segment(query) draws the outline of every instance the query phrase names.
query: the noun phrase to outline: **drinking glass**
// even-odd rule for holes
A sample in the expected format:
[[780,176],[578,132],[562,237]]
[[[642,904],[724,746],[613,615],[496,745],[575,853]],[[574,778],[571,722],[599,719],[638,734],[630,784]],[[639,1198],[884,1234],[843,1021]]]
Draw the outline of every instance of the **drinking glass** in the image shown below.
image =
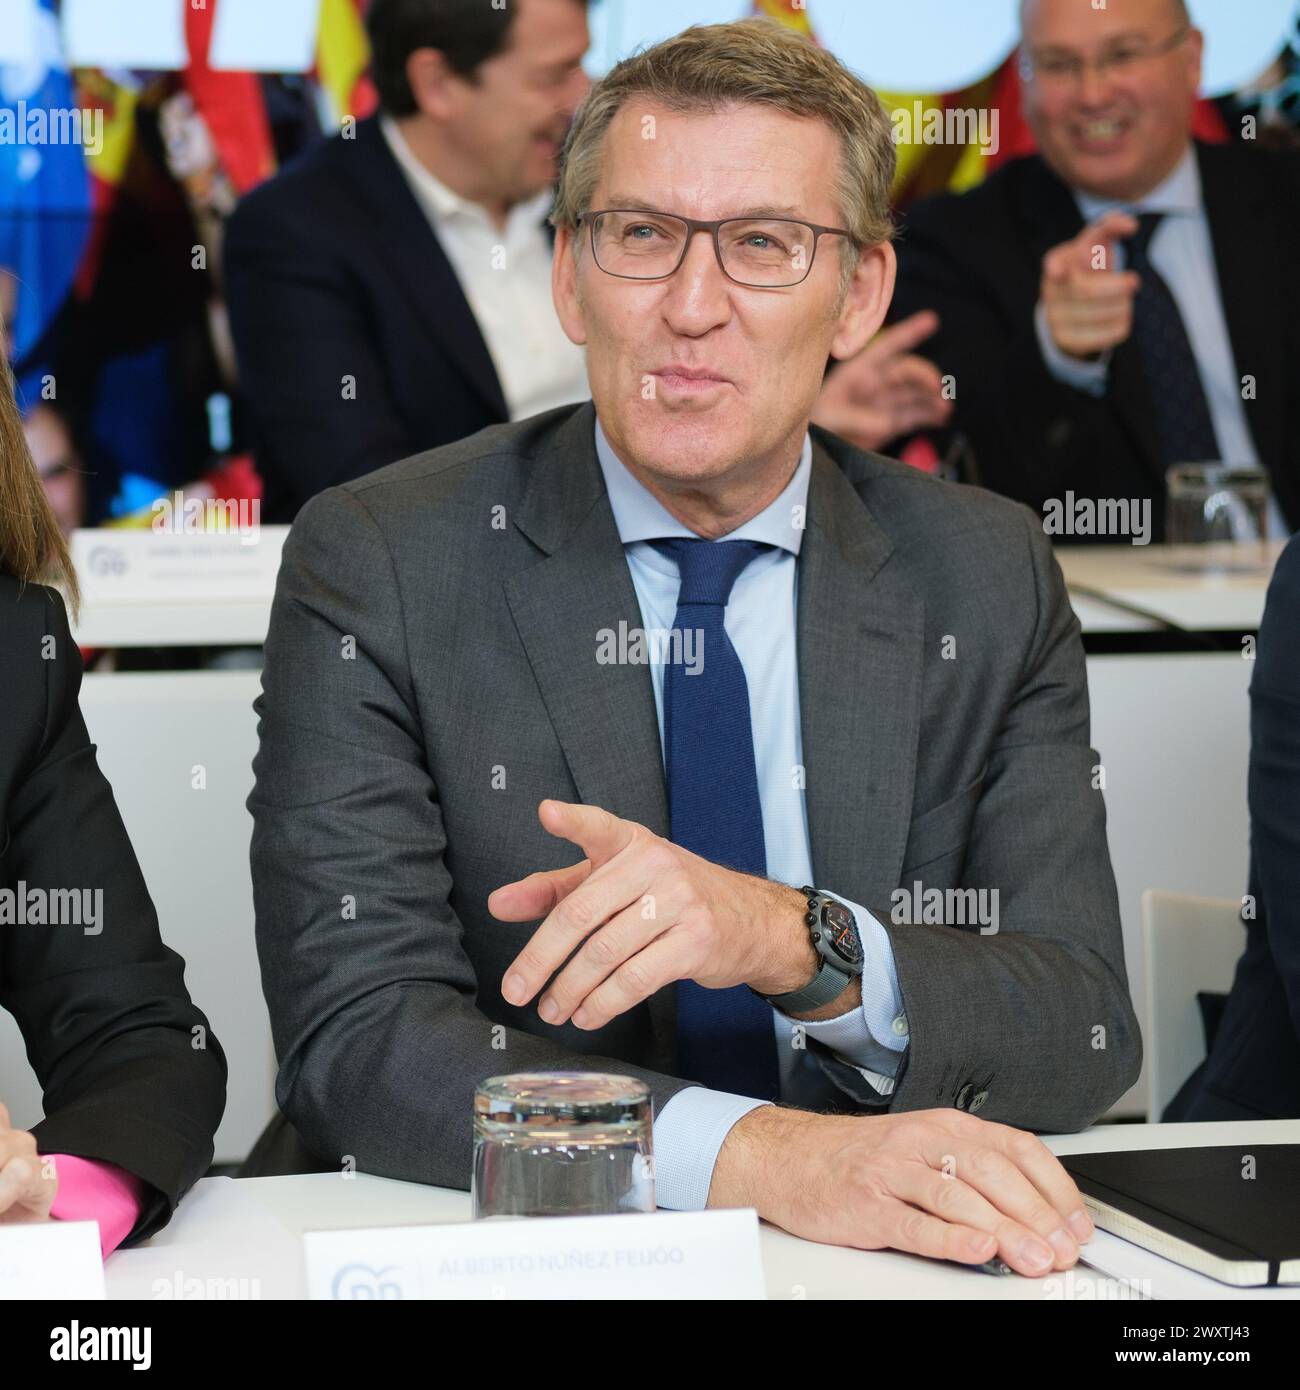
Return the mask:
[[1166,539],[1171,544],[1204,544],[1216,542],[1262,541],[1267,539],[1270,492],[1269,474],[1257,467],[1219,463],[1197,463],[1172,466],[1166,474],[1167,492]]
[[476,1088],[474,1104],[473,1217],[618,1214],[655,1211],[650,1093],[645,1084],[629,1076],[602,1073],[548,1072],[491,1077]]

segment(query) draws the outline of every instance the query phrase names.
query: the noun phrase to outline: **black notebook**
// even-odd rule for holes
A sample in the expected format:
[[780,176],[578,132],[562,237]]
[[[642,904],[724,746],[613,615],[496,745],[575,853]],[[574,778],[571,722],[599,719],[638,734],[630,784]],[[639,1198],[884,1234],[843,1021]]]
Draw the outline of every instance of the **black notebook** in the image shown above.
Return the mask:
[[1235,1286],[1300,1284],[1300,1144],[1243,1144],[1223,1147],[1199,1147],[1067,1155],[1059,1160],[1076,1182],[1096,1226],[1195,1271]]

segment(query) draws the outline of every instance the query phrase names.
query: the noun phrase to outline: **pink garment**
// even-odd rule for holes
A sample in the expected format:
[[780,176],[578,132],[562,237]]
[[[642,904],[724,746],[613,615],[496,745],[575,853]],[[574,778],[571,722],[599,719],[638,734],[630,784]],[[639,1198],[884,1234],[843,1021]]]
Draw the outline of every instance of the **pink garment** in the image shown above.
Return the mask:
[[54,1158],[58,1179],[58,1188],[51,1210],[51,1218],[66,1221],[95,1220],[99,1223],[102,1254],[105,1258],[130,1234],[142,1211],[148,1186],[142,1179],[111,1163],[60,1154],[47,1156]]

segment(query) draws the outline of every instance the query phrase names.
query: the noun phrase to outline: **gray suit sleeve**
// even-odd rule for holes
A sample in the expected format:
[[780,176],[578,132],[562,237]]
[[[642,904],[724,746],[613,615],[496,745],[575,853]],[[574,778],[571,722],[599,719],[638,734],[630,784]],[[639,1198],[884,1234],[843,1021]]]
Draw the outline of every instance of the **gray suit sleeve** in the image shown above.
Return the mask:
[[612,1070],[640,1077],[651,1087],[657,1112],[688,1082],[608,1058],[570,1052],[543,1038],[493,1023],[476,1007],[476,979],[451,902],[443,811],[424,756],[426,720],[453,737],[457,718],[473,718],[473,711],[420,711],[410,675],[400,583],[382,535],[360,499],[344,489],[332,489],[311,500],[300,514],[286,543],[268,635],[262,693],[257,701],[260,741],[249,808],[254,818],[251,854],[259,956],[279,1065],[276,1092],[279,1105],[317,1154],[384,1176],[466,1189],[471,1175],[473,1090],[489,1075],[534,1069]]
[[1089,745],[1089,710],[1083,646],[1058,564],[1035,516],[1022,509],[1038,613],[1018,691],[990,753],[966,851],[962,886],[997,891],[997,930],[988,934],[881,918],[890,936],[910,1031],[910,1047],[889,1109],[896,1111],[955,1105],[988,1119],[1043,1132],[1077,1131],[1091,1124],[1137,1079],[1143,1048],[1128,989],[1116,888],[1108,852],[1098,756]]

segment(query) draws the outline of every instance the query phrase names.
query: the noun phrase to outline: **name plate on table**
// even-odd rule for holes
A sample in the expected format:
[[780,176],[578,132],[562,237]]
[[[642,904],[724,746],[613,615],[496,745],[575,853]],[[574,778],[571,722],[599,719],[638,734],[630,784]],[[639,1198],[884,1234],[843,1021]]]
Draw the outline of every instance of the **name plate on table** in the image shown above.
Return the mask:
[[697,1212],[495,1219],[450,1225],[382,1228],[304,1233],[308,1296],[313,1299],[761,1299],[765,1297],[756,1213],[750,1208]]
[[91,1221],[67,1222],[50,1220],[43,1222],[0,1224],[0,1300],[102,1300],[106,1297],[98,1223]]
[[169,603],[239,601],[271,601],[288,526],[261,526],[242,532],[235,530],[180,534],[148,530],[110,529],[79,530],[73,533],[70,549],[85,599],[92,604],[130,602]]

